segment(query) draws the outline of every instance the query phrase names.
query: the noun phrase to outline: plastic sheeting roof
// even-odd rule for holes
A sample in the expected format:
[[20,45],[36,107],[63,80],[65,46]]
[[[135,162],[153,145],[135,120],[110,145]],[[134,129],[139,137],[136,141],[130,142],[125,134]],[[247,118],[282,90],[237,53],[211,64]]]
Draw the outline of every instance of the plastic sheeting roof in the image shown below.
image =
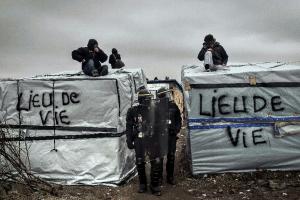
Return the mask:
[[222,70],[220,70],[213,72],[206,72],[202,66],[182,66],[182,80],[183,84],[186,80],[190,84],[212,84],[235,83],[249,83],[249,76],[254,75],[256,76],[256,82],[300,82],[300,62],[291,63],[277,62],[264,62],[266,63],[240,64],[235,64],[229,65]]

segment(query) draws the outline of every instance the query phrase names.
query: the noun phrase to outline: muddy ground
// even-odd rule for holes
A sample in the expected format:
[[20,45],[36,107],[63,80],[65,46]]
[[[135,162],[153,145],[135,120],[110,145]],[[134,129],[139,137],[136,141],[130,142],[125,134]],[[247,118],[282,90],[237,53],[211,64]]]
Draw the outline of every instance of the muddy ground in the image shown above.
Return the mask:
[[58,187],[56,195],[51,195],[40,191],[32,192],[20,185],[9,185],[8,189],[1,189],[0,194],[0,199],[18,199],[23,200],[28,199],[32,200],[36,199],[51,200],[61,199],[65,200],[94,199],[120,200],[143,199],[147,200],[158,199],[217,199],[255,199],[259,200],[268,199],[290,199],[300,200],[300,171],[286,172],[273,172],[261,171],[250,173],[233,173],[213,175],[203,175],[195,177],[191,176],[185,154],[185,131],[183,130],[179,137],[177,144],[176,167],[175,171],[177,184],[174,186],[169,185],[164,182],[162,188],[162,196],[158,197],[152,195],[149,191],[144,194],[137,193],[138,180],[137,176],[129,182],[119,187],[97,186],[64,186]]

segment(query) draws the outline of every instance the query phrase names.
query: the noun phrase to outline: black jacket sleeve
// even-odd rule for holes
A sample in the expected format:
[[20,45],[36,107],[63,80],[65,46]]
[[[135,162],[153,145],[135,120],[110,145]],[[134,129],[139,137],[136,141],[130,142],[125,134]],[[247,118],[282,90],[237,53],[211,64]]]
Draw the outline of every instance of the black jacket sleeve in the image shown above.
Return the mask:
[[112,65],[114,65],[116,61],[116,60],[113,54],[112,53],[109,57],[109,63]]
[[203,46],[198,55],[198,59],[201,61],[205,60],[204,59],[205,54],[208,48],[207,48],[205,44],[203,44]]
[[173,112],[170,114],[171,118],[172,127],[171,125],[171,131],[175,132],[177,134],[179,132],[180,132],[182,120],[180,111],[177,105],[175,105],[177,104],[173,102],[171,103],[170,104],[170,112]]
[[221,48],[221,53],[223,60],[223,64],[225,64],[226,65],[228,61],[228,56],[224,48],[222,47],[224,46],[220,46]]
[[134,119],[133,112],[134,114],[133,108],[130,108],[127,113],[126,120],[126,136],[127,140],[126,138],[127,145],[129,149],[133,149],[134,147]]
[[77,62],[82,62],[82,61],[84,58],[84,51],[85,51],[83,47],[79,48],[77,50],[73,50],[72,53],[72,57],[73,59],[79,61]]
[[180,111],[177,105],[174,103],[175,105],[175,114],[176,128],[176,133],[180,132],[182,123],[182,120]]
[[102,61],[102,63],[106,61],[108,57],[104,52],[104,51],[99,48],[99,52],[95,53],[95,55],[96,59],[98,59],[101,63]]

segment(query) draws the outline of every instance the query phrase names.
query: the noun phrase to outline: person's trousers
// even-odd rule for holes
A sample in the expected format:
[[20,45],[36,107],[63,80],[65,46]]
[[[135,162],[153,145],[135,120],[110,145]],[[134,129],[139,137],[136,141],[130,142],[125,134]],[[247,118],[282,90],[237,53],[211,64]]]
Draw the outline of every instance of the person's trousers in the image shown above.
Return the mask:
[[147,179],[145,169],[145,145],[143,139],[137,138],[134,141],[135,146],[136,164],[140,184],[148,185],[147,184]]
[[173,178],[174,176],[174,171],[175,159],[176,147],[176,143],[177,139],[176,134],[172,135],[169,135],[168,140],[168,149],[167,160],[166,167],[167,179]]
[[206,51],[204,58],[204,65],[206,70],[210,69],[212,71],[216,71],[220,69],[221,69],[225,68],[221,65],[214,65],[213,60],[212,53],[209,49],[208,51]]
[[[174,177],[175,158],[176,148],[176,143],[177,139],[176,134],[170,134],[168,137],[168,149],[167,160],[166,167],[167,179],[173,179]],[[160,169],[161,167],[161,173],[160,178],[161,176],[161,181],[162,183],[163,175],[163,156],[161,159],[160,165],[161,163]]]
[[[139,179],[140,184],[144,184],[147,185],[147,179],[145,170],[145,155],[146,153],[144,140],[139,138],[136,138],[134,142],[135,144],[136,164],[137,169],[138,173]],[[161,162],[160,158],[153,158],[149,157],[151,166],[150,172],[150,176],[151,186],[154,187],[158,187],[159,185],[161,170],[160,165],[161,167]]]
[[86,75],[95,77],[98,76],[104,76],[108,74],[108,66],[106,65],[100,66],[102,65],[96,66],[96,65],[93,59],[89,59],[86,63],[83,63],[82,68],[83,71]]

